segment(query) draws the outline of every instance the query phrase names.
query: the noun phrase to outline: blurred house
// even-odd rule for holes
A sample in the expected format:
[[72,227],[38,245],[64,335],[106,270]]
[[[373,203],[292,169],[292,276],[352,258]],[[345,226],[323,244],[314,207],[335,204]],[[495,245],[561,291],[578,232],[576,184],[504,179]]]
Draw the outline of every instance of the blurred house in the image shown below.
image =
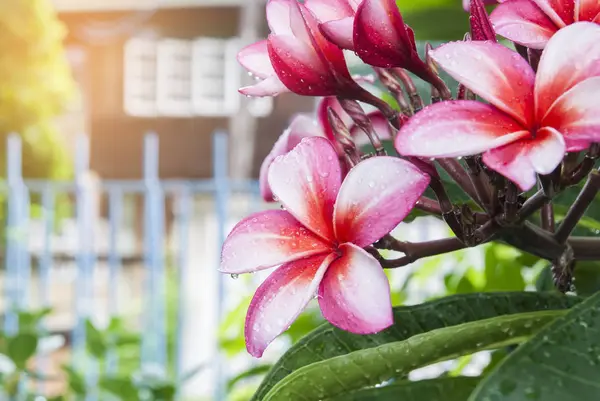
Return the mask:
[[[142,173],[142,136],[149,130],[157,132],[160,140],[160,178],[198,178],[211,176],[211,133],[218,128],[230,128],[230,118],[239,115],[241,106],[248,107],[250,118],[255,118],[257,138],[253,147],[248,147],[250,165],[242,169],[248,176],[257,176],[260,163],[289,120],[291,113],[311,110],[313,106],[311,99],[290,95],[271,98],[245,100],[237,91],[244,73],[236,60],[236,53],[242,45],[239,36],[243,29],[243,6],[252,3],[257,8],[254,29],[257,37],[266,37],[268,30],[264,16],[264,0],[251,1],[237,0],[53,0],[62,20],[68,28],[67,47],[74,68],[74,72],[82,90],[83,107],[74,114],[85,116],[82,127],[91,137],[91,168],[103,178],[140,178]],[[235,147],[238,142],[234,132],[230,146]],[[239,156],[240,148],[234,153]]]

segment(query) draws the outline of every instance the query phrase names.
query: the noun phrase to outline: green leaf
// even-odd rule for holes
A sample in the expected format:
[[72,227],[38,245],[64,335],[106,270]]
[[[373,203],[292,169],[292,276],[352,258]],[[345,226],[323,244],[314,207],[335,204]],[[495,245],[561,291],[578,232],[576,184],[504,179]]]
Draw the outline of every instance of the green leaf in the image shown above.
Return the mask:
[[94,357],[99,359],[105,356],[107,349],[106,343],[102,334],[88,319],[85,323],[86,329],[86,348]]
[[7,339],[7,355],[20,370],[24,369],[28,360],[35,354],[38,343],[38,339],[36,335],[31,333],[18,333],[18,334]]
[[575,307],[564,316],[545,327],[530,340],[508,356],[478,387],[469,399],[471,401],[511,401],[532,400],[555,401],[597,401],[600,393],[600,344],[597,339],[600,328],[600,291]]
[[100,380],[99,385],[101,389],[118,397],[124,401],[135,401],[139,400],[138,390],[133,383],[130,377],[105,377]]
[[414,336],[406,340],[389,343],[374,348],[362,350],[306,366],[296,371],[279,382],[269,392],[263,401],[328,400],[354,390],[376,385],[385,381],[405,375],[417,368],[487,349],[494,349],[522,342],[542,327],[560,316],[566,314],[566,310],[553,310],[501,316],[434,330]]
[[21,311],[17,312],[18,317],[19,331],[26,331],[31,332],[36,331],[39,324],[41,320],[52,312],[52,308],[45,308],[35,311]]
[[62,370],[67,374],[67,380],[69,387],[75,394],[80,395],[86,395],[86,386],[85,381],[81,374],[72,367],[67,365],[62,365]]
[[175,387],[171,384],[165,384],[160,386],[152,388],[151,391],[154,401],[173,401],[176,391]]
[[497,253],[501,244],[498,245],[494,244],[487,247],[485,251],[485,261],[486,291],[516,291],[525,289],[525,281],[521,272],[522,266],[517,264],[512,260],[502,259]]
[[228,381],[227,386],[229,391],[239,382],[246,379],[266,374],[273,366],[269,364],[260,365],[254,366],[247,370],[239,374],[233,378]]
[[583,262],[579,261],[576,264],[574,275],[574,282],[578,296],[589,296],[594,294],[600,290],[600,262],[596,261],[587,261]]
[[333,399],[332,401],[441,401],[463,401],[469,396],[480,380],[480,377],[455,377],[451,378],[435,379],[414,382],[401,382],[382,387],[373,388],[356,391]]
[[557,291],[553,281],[552,271],[550,266],[547,266],[542,269],[537,278],[535,283],[536,287],[536,290],[541,292],[546,291]]
[[518,292],[516,293],[493,293],[456,295],[415,306],[394,308],[395,325],[385,331],[372,335],[357,335],[340,330],[329,324],[325,323],[298,342],[281,357],[267,376],[252,399],[254,401],[262,400],[273,386],[291,373],[307,365],[350,353],[354,351],[376,347],[394,341],[401,341],[418,334],[436,329],[503,315],[543,310],[568,308],[579,302],[580,299],[559,294],[545,294]]

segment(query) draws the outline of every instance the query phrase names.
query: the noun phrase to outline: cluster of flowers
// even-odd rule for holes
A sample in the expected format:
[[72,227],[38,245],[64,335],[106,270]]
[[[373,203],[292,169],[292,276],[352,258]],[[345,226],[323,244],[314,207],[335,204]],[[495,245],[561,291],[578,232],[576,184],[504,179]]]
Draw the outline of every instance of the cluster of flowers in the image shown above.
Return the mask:
[[[430,159],[472,157],[479,165],[525,192],[535,186],[539,177],[551,174],[562,162],[566,152],[581,151],[600,141],[600,25],[600,2],[593,0],[504,0],[488,17],[482,0],[467,1],[466,8],[470,10],[471,31],[463,40],[428,49],[424,61],[418,54],[412,29],[405,24],[394,0],[269,0],[265,10],[271,31],[269,38],[244,48],[238,56],[240,63],[257,78],[256,84],[239,90],[247,96],[274,96],[284,92],[323,97],[315,120],[306,116],[296,117],[265,160],[260,173],[261,192],[266,201],[280,201],[284,209],[259,212],[241,221],[229,235],[223,247],[220,271],[233,275],[279,266],[258,289],[251,303],[246,320],[246,339],[248,351],[259,358],[270,342],[288,327],[316,294],[324,317],[338,328],[363,335],[380,331],[393,324],[389,285],[380,260],[370,246],[385,237],[418,205],[426,189],[440,180]],[[373,68],[383,85],[394,95],[401,109],[397,112],[360,85],[361,80],[350,75],[343,52],[348,49]],[[431,85],[432,104],[423,108],[407,70]],[[436,72],[439,66],[460,83],[456,101]],[[362,155],[353,140],[364,131],[375,149],[374,155]],[[392,140],[400,157],[386,156],[380,139]],[[514,42],[516,52],[497,42],[496,33]],[[378,110],[367,115],[358,102],[375,106]]]

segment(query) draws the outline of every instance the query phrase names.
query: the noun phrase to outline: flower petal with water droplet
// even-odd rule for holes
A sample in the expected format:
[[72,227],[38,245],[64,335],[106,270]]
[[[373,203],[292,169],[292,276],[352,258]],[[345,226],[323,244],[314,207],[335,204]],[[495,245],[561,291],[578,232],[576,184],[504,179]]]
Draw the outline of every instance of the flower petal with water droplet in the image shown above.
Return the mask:
[[582,81],[593,77],[600,76],[600,26],[594,23],[584,22],[578,22],[562,29],[553,36],[548,43],[541,57],[536,75],[535,90],[536,111],[538,118],[543,117],[554,102],[567,91]]
[[309,256],[331,252],[331,247],[313,234],[287,212],[282,210],[269,210],[256,213],[244,219],[235,226],[225,241],[222,250],[220,271],[229,274],[237,274],[257,271]]
[[600,77],[595,77],[582,82],[572,88],[564,94],[554,103],[541,123],[542,126],[549,126],[554,128],[562,134],[567,142],[579,141],[594,142],[600,142],[600,104],[598,101],[598,94],[600,94]]
[[483,154],[483,161],[487,166],[501,174],[518,185],[521,190],[526,191],[532,188],[536,183],[536,173],[543,174],[550,174],[558,165],[562,161],[566,149],[565,142],[561,134],[554,129],[546,127],[537,131],[535,138],[527,138],[502,147],[491,150]]
[[318,136],[324,137],[322,130],[310,116],[304,114],[300,114],[295,116],[289,126],[276,142],[271,151],[264,160],[261,166],[259,176],[259,183],[261,194],[266,202],[273,202],[274,198],[273,194],[268,183],[268,170],[271,164],[277,157],[290,151],[305,138],[309,137]]
[[272,190],[275,195],[287,209],[295,217],[314,233],[326,240],[334,241],[332,221],[334,204],[341,182],[341,171],[337,154],[331,143],[325,138],[315,137],[305,139],[287,154],[279,157],[273,162],[269,170],[269,183]]
[[422,172],[409,162],[398,158],[383,156],[371,158],[361,162],[350,171],[342,184],[334,209],[334,226],[337,240],[341,243],[350,242],[362,247],[370,245],[378,240],[395,228],[410,212],[429,184],[429,176]]
[[337,257],[333,253],[304,259],[282,265],[267,278],[257,290],[251,302],[247,315],[245,325],[245,338],[248,352],[255,357],[261,357],[267,346],[279,335],[284,332],[304,309],[308,303],[313,298],[324,275],[331,262]]
[[525,126],[532,124],[534,117],[533,90],[535,78],[535,74],[528,62],[517,53],[498,43],[473,41],[469,42],[454,42],[446,44],[430,52],[433,59],[454,78],[471,90],[498,108],[511,116]]
[[535,4],[560,28],[573,23],[575,13],[573,0],[530,0]]
[[414,55],[411,39],[395,1],[391,0],[363,0],[357,10],[354,22],[353,42],[357,54],[365,63],[375,66],[387,68],[394,67],[408,67],[407,63],[411,61]]
[[396,136],[395,146],[400,155],[430,157],[453,157],[474,155],[493,148],[507,144],[530,134],[523,127],[509,116],[490,105],[474,101],[449,101],[434,104],[425,108],[414,116],[404,125]]
[[389,282],[378,261],[371,255],[364,250],[352,244],[344,244],[339,247],[343,255],[331,264],[322,280],[319,290],[319,304],[325,318],[334,325],[344,330],[358,334],[369,334],[376,333],[385,329],[393,324],[393,318]]
[[513,0],[502,3],[491,13],[490,18],[496,33],[510,40],[534,49],[543,49],[552,35],[558,31],[558,27],[548,17],[542,10],[529,0]]

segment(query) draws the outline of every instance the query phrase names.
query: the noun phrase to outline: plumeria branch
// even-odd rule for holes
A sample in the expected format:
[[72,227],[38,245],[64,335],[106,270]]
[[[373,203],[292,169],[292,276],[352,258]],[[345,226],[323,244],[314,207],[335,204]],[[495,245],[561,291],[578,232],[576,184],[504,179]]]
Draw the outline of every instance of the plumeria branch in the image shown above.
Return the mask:
[[385,155],[385,151],[378,135],[375,131],[369,118],[358,102],[354,100],[343,99],[339,99],[340,104],[344,110],[351,118],[354,122],[368,137],[377,155]]
[[593,168],[597,159],[600,157],[600,143],[593,143],[590,147],[583,160],[574,170],[569,172],[562,182],[563,187],[575,185],[585,178],[589,174]]
[[385,259],[376,250],[371,252],[379,261],[384,269],[388,269],[402,267],[412,263],[422,258],[439,255],[456,251],[468,247],[461,241],[455,237],[443,239],[417,243],[404,242],[402,246],[404,250],[405,255],[397,259]]
[[442,169],[444,169],[450,176],[468,196],[472,199],[482,207],[483,207],[483,203],[481,202],[470,176],[468,174],[460,163],[460,162],[455,159],[449,158],[444,158],[436,160]]
[[575,201],[569,209],[565,217],[559,226],[554,236],[557,242],[563,244],[567,241],[568,237],[574,229],[582,217],[589,206],[594,200],[597,194],[600,190],[600,171],[592,171],[589,175],[588,179]]

